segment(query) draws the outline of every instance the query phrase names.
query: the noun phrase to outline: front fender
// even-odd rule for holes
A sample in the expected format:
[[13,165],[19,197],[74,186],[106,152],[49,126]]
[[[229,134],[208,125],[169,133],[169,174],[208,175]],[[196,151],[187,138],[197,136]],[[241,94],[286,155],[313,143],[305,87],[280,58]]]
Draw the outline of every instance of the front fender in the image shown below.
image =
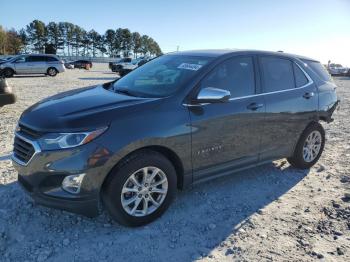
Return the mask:
[[191,130],[189,114],[186,108],[182,107],[170,106],[169,103],[162,103],[161,106],[146,109],[142,112],[136,112],[122,115],[111,124],[107,132],[98,140],[108,154],[108,157],[103,165],[103,173],[99,182],[101,186],[105,178],[117,163],[132,152],[144,148],[155,146],[165,148],[174,153],[181,162],[185,176],[192,174],[191,147]]

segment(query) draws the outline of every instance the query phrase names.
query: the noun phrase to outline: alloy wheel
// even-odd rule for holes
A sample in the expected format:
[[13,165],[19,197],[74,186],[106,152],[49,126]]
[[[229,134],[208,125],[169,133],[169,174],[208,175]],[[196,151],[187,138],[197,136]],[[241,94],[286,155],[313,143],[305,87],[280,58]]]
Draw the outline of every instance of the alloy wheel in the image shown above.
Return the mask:
[[165,199],[168,191],[168,182],[167,177],[164,172],[160,168],[148,166],[140,169],[135,172],[128,178],[123,186],[121,194],[121,203],[124,209],[129,215],[137,217],[142,217],[150,214],[157,210],[161,205]]
[[321,133],[317,130],[315,130],[310,133],[306,139],[303,148],[303,157],[304,161],[308,162],[312,162],[319,154],[321,148],[322,142],[322,137]]
[[57,73],[55,69],[51,68],[50,70],[49,68],[48,74],[51,76],[55,76]]

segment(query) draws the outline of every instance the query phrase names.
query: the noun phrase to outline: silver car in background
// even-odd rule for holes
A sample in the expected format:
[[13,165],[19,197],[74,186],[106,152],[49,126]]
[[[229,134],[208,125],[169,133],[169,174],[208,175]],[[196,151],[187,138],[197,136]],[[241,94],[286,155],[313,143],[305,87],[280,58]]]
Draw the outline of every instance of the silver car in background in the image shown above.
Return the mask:
[[57,74],[65,71],[64,63],[55,55],[39,54],[33,54],[31,55],[20,55],[12,59],[7,62],[0,64],[0,69],[5,77],[11,77],[16,74],[16,75],[27,74],[43,74],[51,76],[56,76]]
[[330,64],[327,69],[329,73],[333,76],[337,76],[346,75],[348,72],[349,68],[344,67],[340,64]]

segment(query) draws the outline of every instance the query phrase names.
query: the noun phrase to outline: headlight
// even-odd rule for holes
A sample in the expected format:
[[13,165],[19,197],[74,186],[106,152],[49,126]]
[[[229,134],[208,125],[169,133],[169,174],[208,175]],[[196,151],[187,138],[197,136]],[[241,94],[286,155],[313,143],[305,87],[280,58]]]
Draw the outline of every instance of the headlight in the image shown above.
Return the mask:
[[70,148],[85,144],[93,140],[102,134],[107,130],[107,127],[106,127],[96,130],[88,132],[66,133],[50,133],[45,135],[41,138],[38,140],[40,146],[42,150],[54,150],[61,149]]

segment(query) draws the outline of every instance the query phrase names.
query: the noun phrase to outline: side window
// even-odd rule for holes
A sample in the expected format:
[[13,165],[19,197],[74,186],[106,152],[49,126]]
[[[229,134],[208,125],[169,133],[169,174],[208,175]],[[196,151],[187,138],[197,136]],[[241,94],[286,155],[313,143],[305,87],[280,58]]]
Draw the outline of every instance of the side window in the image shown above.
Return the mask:
[[29,62],[41,62],[46,61],[46,57],[40,56],[29,56],[26,61]]
[[293,64],[294,73],[295,77],[296,87],[301,87],[307,84],[308,83],[308,79],[307,78],[303,72],[299,67],[299,66],[294,63]]
[[20,57],[14,61],[17,63],[21,63],[26,62],[28,58],[23,56]]
[[34,62],[34,58],[36,58],[32,56],[28,56],[27,58],[26,56],[26,62]]
[[50,62],[54,62],[58,61],[55,57],[47,56],[46,59],[46,61]]
[[38,62],[46,62],[47,61],[47,57],[45,56],[41,56],[39,57],[38,58]]
[[290,89],[296,88],[295,87],[293,69],[292,62],[289,60],[280,58],[272,57],[261,57],[260,60],[261,67],[264,92],[271,92]]
[[229,59],[220,64],[204,78],[201,83],[201,88],[212,87],[227,90],[231,92],[231,97],[234,98],[251,95],[255,94],[255,89],[254,66],[252,57],[237,57],[235,58]]

